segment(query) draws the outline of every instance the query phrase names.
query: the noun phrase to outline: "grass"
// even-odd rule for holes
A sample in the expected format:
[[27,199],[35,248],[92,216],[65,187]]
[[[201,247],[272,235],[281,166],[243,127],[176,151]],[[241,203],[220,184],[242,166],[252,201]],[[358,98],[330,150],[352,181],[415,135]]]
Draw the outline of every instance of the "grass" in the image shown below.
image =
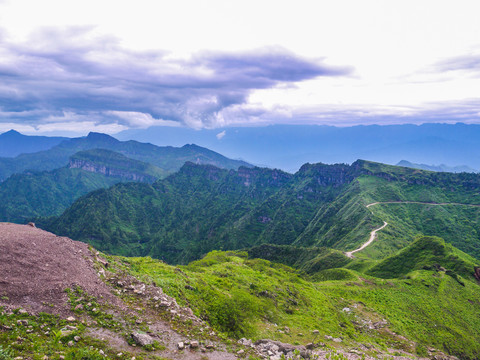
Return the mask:
[[[166,293],[177,298],[182,304],[190,306],[197,315],[207,320],[214,329],[228,337],[270,338],[291,343],[305,343],[311,341],[310,337],[299,334],[311,334],[314,329],[319,329],[321,337],[328,335],[344,339],[341,345],[370,344],[377,350],[392,347],[409,351],[421,351],[425,347],[434,347],[467,359],[474,359],[480,350],[477,339],[480,334],[479,302],[480,288],[475,282],[463,279],[464,287],[451,276],[432,270],[416,270],[410,273],[408,278],[386,280],[369,276],[354,270],[338,269],[321,271],[317,275],[317,281],[309,281],[301,276],[292,268],[260,259],[249,259],[244,253],[214,251],[201,260],[179,267],[180,271],[159,261],[148,258],[134,258],[122,259],[129,263],[133,274],[147,280],[153,281],[163,288]],[[385,325],[376,329],[370,327],[384,320]],[[327,345],[340,346],[327,340]]]

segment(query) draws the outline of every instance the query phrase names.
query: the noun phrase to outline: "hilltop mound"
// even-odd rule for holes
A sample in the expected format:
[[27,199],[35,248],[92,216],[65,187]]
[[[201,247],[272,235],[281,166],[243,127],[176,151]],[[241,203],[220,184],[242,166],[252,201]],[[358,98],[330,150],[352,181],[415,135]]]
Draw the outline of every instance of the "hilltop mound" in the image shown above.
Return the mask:
[[21,306],[34,312],[41,311],[63,313],[68,312],[67,296],[64,289],[80,286],[90,294],[100,299],[117,302],[106,285],[99,278],[93,266],[93,260],[94,256],[88,248],[87,244],[75,241],[65,237],[60,237],[32,226],[7,223],[0,223],[0,275],[0,305]]
[[410,271],[425,269],[438,269],[442,268],[449,272],[454,272],[467,279],[474,280],[475,259],[448,244],[441,238],[429,236],[422,236],[410,245],[396,254],[382,261],[368,271],[369,274],[381,278],[396,278],[407,275]]

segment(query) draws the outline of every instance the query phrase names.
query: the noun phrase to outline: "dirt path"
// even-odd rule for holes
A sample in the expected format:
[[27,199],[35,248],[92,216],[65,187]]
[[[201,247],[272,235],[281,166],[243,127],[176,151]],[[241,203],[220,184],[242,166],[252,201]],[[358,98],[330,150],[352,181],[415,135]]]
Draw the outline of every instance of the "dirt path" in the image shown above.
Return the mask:
[[[384,204],[415,204],[437,206],[459,206],[476,207],[480,207],[480,204],[473,204],[451,203],[441,203],[429,202],[407,201],[389,201],[385,202],[376,202],[366,205],[367,208],[370,208],[372,206]],[[353,253],[355,253],[362,250],[372,243],[376,237],[376,233],[386,227],[388,223],[384,221],[384,225],[374,230],[370,233],[370,237],[368,241],[363,244],[362,246],[355,250],[345,253],[346,257],[353,258]]]
[[357,252],[362,250],[373,242],[376,236],[377,231],[379,231],[386,227],[388,224],[387,222],[383,222],[385,223],[380,227],[372,231],[371,231],[369,240],[366,242],[359,248],[355,250],[348,252],[345,253],[346,256],[350,258],[353,258],[353,253]]

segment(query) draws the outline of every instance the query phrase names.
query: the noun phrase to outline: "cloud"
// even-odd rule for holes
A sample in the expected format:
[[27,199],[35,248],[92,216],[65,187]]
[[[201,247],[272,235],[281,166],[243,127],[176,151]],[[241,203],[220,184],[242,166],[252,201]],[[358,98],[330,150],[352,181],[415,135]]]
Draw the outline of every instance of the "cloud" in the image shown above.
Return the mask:
[[217,134],[216,136],[218,140],[221,140],[226,135],[226,131],[224,129],[223,131]]
[[[374,104],[356,105],[329,105],[298,108],[293,112],[292,117],[297,119],[301,119],[303,124],[319,124],[341,126],[346,126],[380,124],[384,125],[403,124],[446,123],[480,123],[480,99],[474,98],[461,100],[455,101],[427,102],[417,106],[379,106]],[[288,123],[288,119],[282,121]],[[277,122],[282,122],[280,118]]]
[[162,51],[135,52],[122,48],[116,39],[111,37],[95,37],[91,27],[72,27],[63,29],[44,29],[36,33],[27,43],[20,44],[10,43],[0,36],[0,122],[16,120],[26,125],[37,126],[57,122],[55,118],[69,116],[69,121],[82,121],[87,117],[98,125],[115,123],[129,127],[145,127],[162,123],[172,125],[178,123],[195,128],[214,127],[225,121],[225,114],[241,111],[241,106],[248,106],[248,97],[253,90],[270,88],[325,76],[350,76],[352,68],[326,65],[323,59],[314,60],[302,58],[282,48],[270,48],[241,53],[206,52],[198,53],[188,59],[174,59],[172,55]]
[[439,72],[461,71],[473,76],[480,76],[480,53],[472,53],[470,54],[464,55],[448,58],[440,61],[433,65],[434,71]]

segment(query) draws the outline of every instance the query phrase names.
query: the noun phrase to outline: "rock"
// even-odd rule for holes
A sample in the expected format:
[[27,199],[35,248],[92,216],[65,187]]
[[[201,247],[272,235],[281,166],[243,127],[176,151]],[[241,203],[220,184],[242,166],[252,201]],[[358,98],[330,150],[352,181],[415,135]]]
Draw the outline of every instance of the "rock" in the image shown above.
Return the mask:
[[339,343],[343,341],[341,338],[333,338],[333,341]]
[[476,267],[475,265],[474,270],[474,275],[478,282],[479,281],[480,283],[480,267]]
[[314,331],[313,329],[313,333],[312,331],[313,335],[319,335],[319,330],[315,329]]
[[179,350],[183,350],[185,347],[185,346],[184,342],[179,342],[177,345],[177,346]]
[[199,342],[197,341],[192,341],[190,345],[191,348],[194,349],[199,347]]
[[73,341],[69,341],[67,345],[70,347],[73,347],[74,346],[74,342]]
[[81,338],[78,336],[74,336],[74,340],[75,342],[79,342]]
[[71,316],[66,319],[68,322],[74,322],[77,320],[73,317]]
[[77,304],[79,305],[76,305],[74,309],[77,310],[83,310],[83,305],[81,304]]
[[212,344],[208,344],[204,346],[206,347],[204,348],[209,349],[213,349],[216,347]]
[[329,335],[325,335],[325,339],[329,340],[333,340],[333,337]]
[[313,350],[315,346],[313,343],[309,343],[305,345],[306,349]]
[[346,313],[351,312],[351,309],[348,307],[346,307],[341,310],[344,312],[348,312]]
[[153,338],[147,334],[142,333],[134,331],[131,335],[133,340],[135,341],[135,343],[141,346],[152,345],[153,343]]
[[236,352],[238,353],[236,354],[241,355],[245,353],[246,352],[242,349]]
[[36,227],[35,223],[31,222],[30,221],[27,225],[32,227],[36,228]]

